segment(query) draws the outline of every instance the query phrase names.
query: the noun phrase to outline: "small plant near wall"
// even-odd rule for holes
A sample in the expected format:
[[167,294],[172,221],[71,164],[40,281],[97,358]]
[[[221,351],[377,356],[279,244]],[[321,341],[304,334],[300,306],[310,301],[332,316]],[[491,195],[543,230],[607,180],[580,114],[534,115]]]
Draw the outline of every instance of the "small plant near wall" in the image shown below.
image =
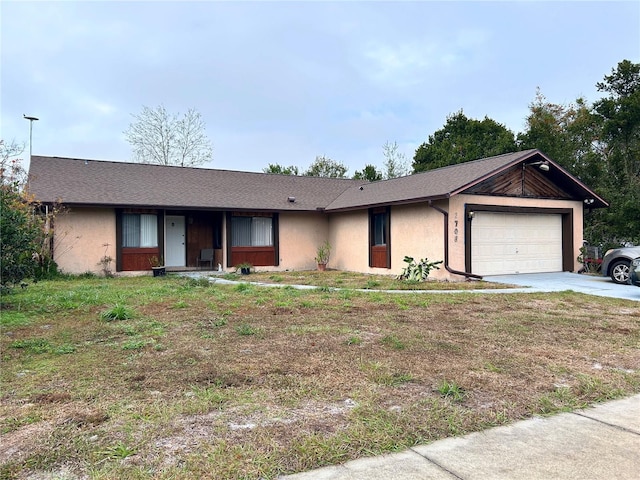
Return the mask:
[[107,255],[104,255],[100,260],[97,265],[101,267],[102,272],[105,277],[113,277],[113,272],[111,268],[111,263],[113,262],[113,258]]
[[101,267],[102,272],[105,277],[112,277],[114,276],[113,272],[111,268],[111,263],[113,262],[113,258],[107,254],[109,244],[107,243],[102,245],[105,247],[105,254],[100,259],[97,265]]
[[580,255],[577,257],[577,261],[583,265],[583,266],[578,273],[596,274],[600,272],[601,268],[602,260],[600,253],[600,249],[597,247],[591,247],[586,245],[580,248]]
[[247,275],[251,273],[251,268],[254,266],[250,263],[248,262],[244,262],[235,266],[236,273],[240,272],[243,275]]
[[322,271],[326,270],[326,266],[329,260],[331,251],[331,244],[326,240],[324,243],[317,247],[317,253],[315,258],[318,268],[318,270]]
[[153,254],[148,260],[153,272],[153,277],[162,276],[166,276],[166,269],[164,264],[164,260],[162,256],[159,257]]
[[162,257],[159,257],[154,255],[154,256],[149,257],[148,261],[149,261],[150,266],[153,268],[164,266],[164,262]]
[[412,282],[418,282],[426,280],[433,269],[439,269],[438,265],[444,262],[442,261],[429,262],[428,258],[422,259],[418,262],[415,262],[414,258],[409,256],[405,256],[403,261],[408,264],[402,271],[402,272],[397,278],[400,280],[404,280]]

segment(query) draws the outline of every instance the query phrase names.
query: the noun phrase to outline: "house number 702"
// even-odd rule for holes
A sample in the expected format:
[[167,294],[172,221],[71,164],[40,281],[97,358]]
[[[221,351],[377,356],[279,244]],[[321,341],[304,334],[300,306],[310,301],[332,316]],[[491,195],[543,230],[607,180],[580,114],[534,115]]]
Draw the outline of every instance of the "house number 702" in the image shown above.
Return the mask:
[[455,218],[454,223],[454,242],[457,242],[458,240],[458,227],[457,212],[455,215],[456,220]]

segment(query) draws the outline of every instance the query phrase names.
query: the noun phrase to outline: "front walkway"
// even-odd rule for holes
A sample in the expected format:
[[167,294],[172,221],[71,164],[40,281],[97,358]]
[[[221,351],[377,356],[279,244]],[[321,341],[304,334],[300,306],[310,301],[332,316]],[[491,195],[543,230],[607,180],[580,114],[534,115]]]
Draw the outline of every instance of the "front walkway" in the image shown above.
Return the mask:
[[[418,293],[427,294],[446,294],[465,293],[488,294],[556,292],[565,291],[572,291],[591,295],[640,301],[640,288],[632,285],[622,285],[616,284],[607,277],[572,273],[568,272],[558,272],[556,273],[524,274],[492,276],[483,277],[485,281],[519,286],[519,288],[491,289],[463,290],[382,290],[385,292],[403,294]],[[199,271],[195,272],[183,272],[182,275],[193,277],[206,277],[215,283],[226,284],[249,283],[253,285],[264,287],[290,287],[307,290],[318,288],[316,286],[277,284],[250,281],[250,276],[236,281],[220,278],[220,275],[229,272],[214,272]],[[354,289],[358,291],[368,292],[381,291],[371,289]],[[333,290],[341,290],[337,288]]]

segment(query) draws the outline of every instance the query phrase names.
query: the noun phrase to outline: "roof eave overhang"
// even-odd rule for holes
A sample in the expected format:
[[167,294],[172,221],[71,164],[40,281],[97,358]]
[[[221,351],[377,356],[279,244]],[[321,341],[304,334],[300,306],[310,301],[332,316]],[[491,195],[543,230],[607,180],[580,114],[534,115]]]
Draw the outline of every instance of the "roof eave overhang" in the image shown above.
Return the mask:
[[278,212],[283,213],[290,212],[295,213],[299,212],[303,213],[316,212],[323,209],[321,207],[307,208],[280,208],[248,207],[226,206],[169,205],[147,204],[123,204],[103,203],[52,201],[36,200],[33,202],[44,205],[59,205],[67,207],[84,208],[103,208],[124,209],[128,208],[139,209],[176,210],[201,211],[235,211],[254,212],[258,211],[263,212]]
[[583,194],[581,199],[589,209],[600,208],[605,208],[609,207],[609,203],[607,202],[577,178],[571,174],[558,164],[538,150],[527,153],[500,167],[454,190],[449,194],[452,196],[462,193],[480,183],[511,168],[516,165],[521,164],[538,156],[543,158],[547,162],[556,169],[557,173],[576,185],[577,190]]
[[451,196],[448,194],[444,194],[440,195],[423,197],[382,202],[378,202],[366,203],[344,207],[334,208],[326,208],[324,211],[328,213],[335,213],[360,210],[377,207],[386,206],[394,206],[423,203],[431,201],[447,199]]

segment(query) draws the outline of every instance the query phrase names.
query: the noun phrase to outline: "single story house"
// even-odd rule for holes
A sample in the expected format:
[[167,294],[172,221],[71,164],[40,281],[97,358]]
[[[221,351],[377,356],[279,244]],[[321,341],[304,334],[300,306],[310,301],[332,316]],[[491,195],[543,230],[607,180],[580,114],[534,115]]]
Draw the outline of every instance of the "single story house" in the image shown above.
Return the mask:
[[485,275],[579,270],[577,259],[583,240],[583,212],[608,206],[605,200],[539,150],[528,150],[486,158],[408,176],[371,183],[360,180],[309,177],[52,157],[32,156],[27,189],[43,205],[61,204],[65,209],[55,219],[52,256],[62,271],[69,273],[100,272],[99,260],[106,255],[114,258],[115,272],[150,270],[149,257],[163,257],[166,266],[177,270],[203,267],[200,257],[203,250],[214,250],[213,267],[229,270],[246,261],[261,270],[315,270],[316,247],[328,240],[332,246],[329,268],[366,273],[400,274],[405,256],[445,261],[444,267],[431,273],[435,278],[455,280]]

